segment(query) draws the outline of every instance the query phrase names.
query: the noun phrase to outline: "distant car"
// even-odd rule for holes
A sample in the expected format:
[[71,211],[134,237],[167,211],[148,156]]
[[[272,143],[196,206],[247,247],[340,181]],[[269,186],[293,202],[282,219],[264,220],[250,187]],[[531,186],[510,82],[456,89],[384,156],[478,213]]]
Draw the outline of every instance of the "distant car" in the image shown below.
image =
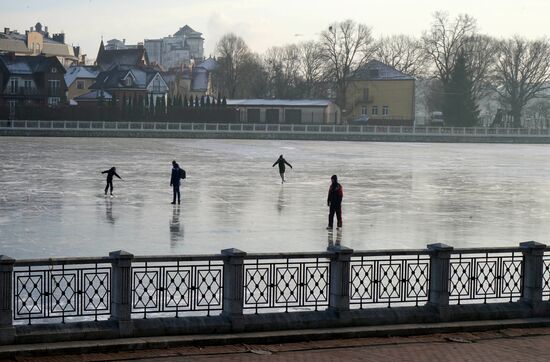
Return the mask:
[[443,112],[439,111],[435,111],[431,113],[430,118],[430,125],[433,126],[444,126],[444,116]]
[[352,123],[357,124],[367,124],[369,120],[369,119],[368,115],[362,115],[357,118],[353,120],[352,119]]

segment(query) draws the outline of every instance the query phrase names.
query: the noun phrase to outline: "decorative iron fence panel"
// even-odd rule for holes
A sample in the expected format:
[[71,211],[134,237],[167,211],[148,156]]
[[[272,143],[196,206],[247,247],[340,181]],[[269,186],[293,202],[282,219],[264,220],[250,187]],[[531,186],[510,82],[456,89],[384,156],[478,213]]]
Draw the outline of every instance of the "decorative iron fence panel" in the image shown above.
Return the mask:
[[543,300],[548,301],[550,301],[550,252],[545,252],[543,258],[543,262],[542,283],[542,292]]
[[517,301],[522,295],[523,271],[523,255],[520,250],[507,252],[453,252],[450,259],[449,272],[449,299],[451,304],[501,302],[510,302]]
[[28,324],[39,322],[40,320],[59,321],[63,323],[67,320],[90,320],[108,319],[100,316],[110,316],[111,268],[111,264],[96,263],[84,265],[60,265],[18,266],[14,267],[13,280],[14,293],[13,298],[13,317],[15,321],[26,320]]
[[303,310],[317,310],[328,306],[329,297],[330,261],[325,257],[299,259],[295,258],[277,259],[245,259],[244,264],[244,296],[243,307],[245,311],[257,313],[262,310],[271,311],[284,310],[285,312]]
[[156,262],[133,262],[132,267],[132,314],[137,318],[146,318],[150,315],[178,317],[189,314],[210,316],[215,312],[222,311],[223,293],[223,262],[219,260],[206,260],[204,261],[178,261]]
[[429,291],[430,259],[428,254],[419,252],[415,255],[398,255],[352,256],[350,264],[350,307],[363,309],[367,307],[418,306],[428,301]]

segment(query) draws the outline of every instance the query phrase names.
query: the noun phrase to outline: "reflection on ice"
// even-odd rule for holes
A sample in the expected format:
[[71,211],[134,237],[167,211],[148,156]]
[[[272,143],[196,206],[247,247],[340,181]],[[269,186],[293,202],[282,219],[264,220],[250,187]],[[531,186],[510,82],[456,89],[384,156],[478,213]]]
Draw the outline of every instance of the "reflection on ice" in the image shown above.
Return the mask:
[[[119,248],[136,254],[217,253],[222,249],[234,247],[250,252],[320,251],[326,248],[327,193],[331,174],[337,174],[344,190],[343,216],[345,229],[328,232],[328,243],[345,245],[354,249],[423,248],[427,243],[442,242],[458,247],[513,245],[526,240],[545,242],[550,232],[550,145],[437,144],[164,139],[4,138],[0,146],[0,253],[19,258],[62,256],[101,256]],[[182,186],[182,205],[171,206],[170,172],[172,159],[177,159],[188,175]],[[114,198],[104,197],[105,178],[100,172],[114,165],[125,181],[115,180]],[[279,154],[292,161],[293,169],[287,169],[287,182],[281,186],[278,170],[270,166]]]

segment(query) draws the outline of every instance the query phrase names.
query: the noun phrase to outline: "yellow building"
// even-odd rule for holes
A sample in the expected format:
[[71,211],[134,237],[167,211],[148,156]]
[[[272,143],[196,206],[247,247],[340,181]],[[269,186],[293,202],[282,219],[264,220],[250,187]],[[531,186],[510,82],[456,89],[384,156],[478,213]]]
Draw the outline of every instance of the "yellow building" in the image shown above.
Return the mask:
[[349,80],[346,95],[346,104],[343,116],[347,122],[360,122],[372,125],[413,125],[415,110],[415,78],[402,73],[392,67],[378,61],[374,60],[369,62],[355,72]]
[[77,97],[81,96],[86,93],[90,92],[90,86],[95,82],[98,75],[99,71],[97,67],[87,66],[73,66],[68,69],[65,75],[65,82],[68,88],[67,99],[70,101]]
[[37,23],[35,27],[32,27],[23,34],[5,27],[3,32],[0,32],[0,53],[13,53],[16,55],[30,55],[35,56],[41,54],[48,56],[56,56],[64,67],[66,68],[78,62],[80,48],[65,44],[65,33],[50,34],[47,27],[43,28],[41,24]]

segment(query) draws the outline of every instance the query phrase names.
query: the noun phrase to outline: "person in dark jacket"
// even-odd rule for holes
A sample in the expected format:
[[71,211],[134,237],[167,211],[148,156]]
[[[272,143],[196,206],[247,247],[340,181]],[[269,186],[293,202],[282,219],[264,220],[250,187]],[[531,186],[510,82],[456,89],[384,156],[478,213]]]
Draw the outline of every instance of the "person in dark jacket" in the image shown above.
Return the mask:
[[328,225],[327,229],[332,229],[334,216],[336,213],[337,219],[337,227],[340,228],[342,227],[341,205],[343,197],[343,191],[342,187],[338,182],[337,175],[332,175],[331,179],[332,182],[329,189],[327,200],[327,206],[329,206],[329,214]]
[[171,204],[175,204],[176,202],[176,195],[177,197],[177,203],[180,204],[180,193],[181,173],[180,168],[178,164],[174,159],[172,162],[172,166],[170,185],[173,189],[173,200]]
[[107,173],[107,177],[106,182],[107,182],[104,192],[105,190],[105,195],[107,195],[107,192],[110,187],[110,195],[113,195],[113,177],[115,176],[120,179],[122,180],[122,179],[116,172],[116,167],[113,167],[108,170],[103,171],[102,174],[103,174]]
[[278,164],[280,176],[283,184],[285,182],[284,175],[286,168],[285,164],[289,166],[292,170],[292,165],[286,161],[283,157],[283,155],[280,155],[278,159],[276,161],[272,166],[273,167]]

